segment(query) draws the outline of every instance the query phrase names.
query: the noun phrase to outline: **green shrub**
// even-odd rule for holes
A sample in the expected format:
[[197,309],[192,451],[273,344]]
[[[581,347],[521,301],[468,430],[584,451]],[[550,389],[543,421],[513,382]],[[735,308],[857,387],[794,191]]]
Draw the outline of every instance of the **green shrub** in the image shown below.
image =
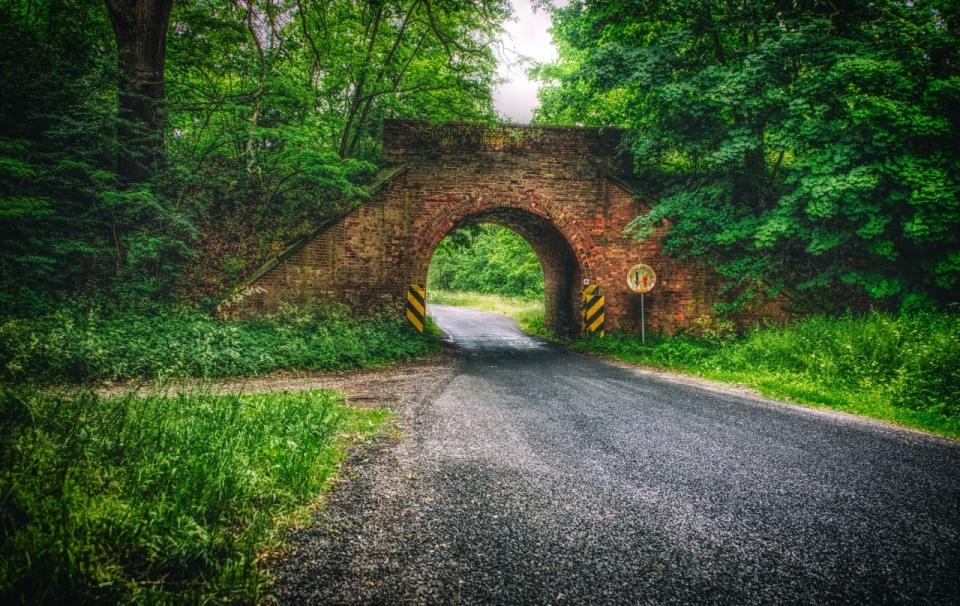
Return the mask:
[[163,379],[171,377],[221,377],[263,375],[278,370],[328,370],[381,364],[438,350],[436,335],[416,332],[403,317],[382,315],[358,320],[339,311],[326,309],[289,309],[261,321],[236,322],[218,321],[198,315],[171,315],[124,312],[109,314],[64,307],[49,315],[30,319],[9,318],[0,322],[0,379],[8,381],[64,381],[121,380],[136,378]]
[[436,290],[488,294],[529,299],[543,298],[544,282],[543,272],[537,255],[523,237],[509,229],[494,225],[481,224],[451,234],[435,249],[429,269],[427,284],[428,290]]
[[613,332],[602,338],[595,334],[591,334],[576,344],[574,348],[652,364],[672,367],[677,366],[683,367],[691,365],[715,353],[716,345],[708,340],[695,338],[688,336],[667,337],[657,334],[647,335],[646,343],[642,343],[640,337],[629,333]]
[[324,390],[254,396],[218,395],[207,390],[165,397],[159,395],[107,398],[89,390],[54,394],[25,389],[0,391],[0,590],[2,603],[163,602],[235,601],[253,603],[262,599],[265,579],[257,564],[265,552],[279,545],[286,529],[321,492],[340,455],[335,438],[343,432],[370,434],[387,415],[382,411],[361,411],[340,405],[338,393]]
[[895,386],[893,400],[895,404],[918,410],[941,413],[948,416],[960,418],[960,318],[925,314],[905,330],[905,341],[900,351],[903,361]]

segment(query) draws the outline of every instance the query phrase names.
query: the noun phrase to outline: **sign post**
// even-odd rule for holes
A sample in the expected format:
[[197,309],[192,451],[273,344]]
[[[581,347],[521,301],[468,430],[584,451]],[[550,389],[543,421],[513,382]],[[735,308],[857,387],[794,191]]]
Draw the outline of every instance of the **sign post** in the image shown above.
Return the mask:
[[641,299],[641,335],[642,343],[645,343],[645,321],[644,294],[652,290],[657,280],[655,272],[650,266],[643,264],[637,264],[628,271],[627,278],[627,285],[632,291],[640,293]]

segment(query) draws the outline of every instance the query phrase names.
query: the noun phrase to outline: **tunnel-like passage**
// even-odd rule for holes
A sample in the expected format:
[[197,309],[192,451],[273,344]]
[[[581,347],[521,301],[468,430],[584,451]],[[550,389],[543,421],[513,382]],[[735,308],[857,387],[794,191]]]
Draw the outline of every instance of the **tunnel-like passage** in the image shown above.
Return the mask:
[[[498,225],[514,231],[528,243],[537,255],[544,275],[544,323],[547,329],[555,333],[558,337],[572,339],[580,336],[581,324],[578,304],[579,300],[577,285],[580,281],[581,273],[576,256],[565,236],[548,220],[524,209],[508,207],[499,207],[476,212],[458,220],[430,246],[430,254],[446,235],[462,228],[481,223]],[[426,266],[422,273],[426,277]]]

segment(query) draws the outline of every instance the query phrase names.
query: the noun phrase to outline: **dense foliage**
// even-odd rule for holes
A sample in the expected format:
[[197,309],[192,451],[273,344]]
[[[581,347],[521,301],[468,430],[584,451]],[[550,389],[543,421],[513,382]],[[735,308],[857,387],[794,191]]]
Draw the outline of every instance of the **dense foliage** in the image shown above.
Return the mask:
[[[681,369],[732,382],[742,382],[775,395],[819,403],[960,436],[960,316],[940,313],[892,314],[872,312],[864,316],[825,317],[816,315],[784,327],[757,328],[738,337],[727,324],[704,320],[695,332],[674,336],[655,335],[644,345],[636,335],[616,334],[586,340],[576,347],[646,363]],[[891,415],[883,411],[884,406],[905,410],[916,414]],[[871,403],[880,409],[870,410]]]
[[174,396],[102,396],[90,391],[56,394],[24,390],[0,392],[0,601],[6,604],[52,603],[63,604],[104,603],[146,604],[261,603],[266,597],[268,580],[258,564],[264,553],[277,547],[299,511],[317,498],[342,455],[335,444],[346,431],[360,438],[374,434],[387,413],[342,407],[337,392],[319,391],[248,396],[215,394],[203,388]]
[[128,301],[217,298],[285,244],[362,193],[359,187],[373,172],[379,153],[379,128],[384,118],[495,121],[491,92],[496,62],[491,45],[509,8],[499,0],[384,0],[379,2],[294,0],[187,0],[175,2],[166,40],[165,98],[156,104],[160,113],[157,158],[147,179],[130,183],[119,176],[117,159],[131,154],[117,134],[130,126],[120,119],[118,104],[125,80],[118,66],[117,46],[102,0],[0,0],[0,215],[0,313],[41,314],[78,292]]
[[918,310],[960,299],[960,81],[960,4],[950,1],[830,0],[721,2],[717,0],[650,1],[645,0],[575,0],[553,11],[553,33],[561,60],[535,70],[547,86],[541,89],[538,122],[625,127],[627,147],[635,155],[637,175],[657,204],[634,222],[633,234],[642,240],[658,225],[670,221],[665,251],[678,256],[702,255],[755,296],[760,291],[783,289],[812,308],[870,304]]
[[437,351],[439,346],[435,333],[419,333],[398,313],[359,320],[338,309],[289,309],[259,321],[225,322],[198,315],[179,316],[161,312],[151,314],[120,312],[106,314],[63,305],[54,313],[28,319],[8,319],[0,324],[0,379],[9,382],[75,382],[147,379],[161,381],[171,377],[224,377],[266,375],[278,370],[327,370],[376,365]]
[[528,298],[542,297],[544,292],[543,272],[536,254],[525,240],[514,231],[495,225],[481,224],[452,233],[437,246],[432,258],[428,275],[428,290],[434,290],[491,294]]

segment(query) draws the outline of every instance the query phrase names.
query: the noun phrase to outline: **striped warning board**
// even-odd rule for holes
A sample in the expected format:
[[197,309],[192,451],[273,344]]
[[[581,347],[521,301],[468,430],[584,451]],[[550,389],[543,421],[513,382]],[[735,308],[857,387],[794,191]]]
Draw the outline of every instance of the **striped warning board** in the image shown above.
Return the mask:
[[599,291],[596,285],[590,285],[583,291],[584,325],[586,330],[591,333],[598,333],[601,338],[605,335],[604,326],[605,315],[604,310],[604,297]]
[[598,293],[598,286],[594,284],[586,287],[583,292],[583,302],[585,306],[589,297],[595,296],[600,293]]
[[416,284],[411,284],[407,294],[406,307],[406,316],[418,331],[423,332],[425,320],[425,290]]

